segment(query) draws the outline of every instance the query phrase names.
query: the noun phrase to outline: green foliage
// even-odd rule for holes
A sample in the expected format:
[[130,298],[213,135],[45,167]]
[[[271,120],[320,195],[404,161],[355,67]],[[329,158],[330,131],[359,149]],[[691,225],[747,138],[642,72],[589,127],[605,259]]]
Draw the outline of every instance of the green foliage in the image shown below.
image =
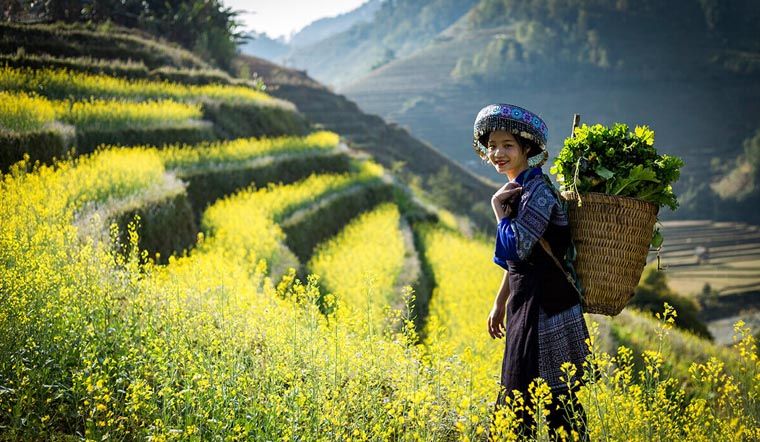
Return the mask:
[[290,110],[272,106],[266,107],[248,103],[230,103],[208,102],[203,105],[204,118],[214,123],[214,129],[220,138],[231,139],[240,137],[294,135],[305,135],[309,130],[309,123],[301,114]]
[[743,144],[744,152],[744,156],[747,162],[753,167],[756,172],[760,170],[760,128],[755,133],[753,137],[746,139]]
[[475,51],[473,55],[459,58],[451,73],[454,78],[459,79],[474,78],[478,76],[488,76],[492,74],[491,70],[504,68],[508,65],[514,65],[517,63],[525,62],[528,53],[520,43],[503,35],[495,35],[484,48]]
[[455,179],[448,166],[444,165],[438,172],[426,178],[426,185],[428,194],[433,202],[445,208],[453,208],[458,206],[457,202],[463,201],[467,199],[467,194],[461,184]]
[[720,178],[709,184],[709,189],[706,193],[709,198],[727,202],[734,201],[745,204],[752,204],[758,197],[757,191],[760,181],[760,128],[753,136],[743,140],[743,152],[736,157],[723,160],[716,157],[711,165],[714,175]]
[[[116,215],[113,220],[118,227],[119,235],[119,240],[115,245],[117,249],[126,259],[132,253],[139,254],[141,249],[149,252],[147,256],[156,257],[155,262],[166,264],[170,256],[179,254],[195,245],[198,228],[186,193],[180,193],[176,195],[170,195],[157,201],[149,201],[140,207],[124,211]],[[137,250],[131,250],[131,245],[129,237],[130,223],[134,223],[134,228],[138,233]]]
[[155,69],[149,69],[142,60],[136,61],[132,60],[104,59],[82,56],[69,57],[65,56],[54,56],[46,54],[28,54],[25,49],[19,51],[15,54],[0,54],[0,65],[21,68],[31,68],[36,69],[53,68],[93,74],[100,74],[129,79],[142,79],[161,80],[192,85],[221,84],[235,84],[242,81],[231,78],[227,73],[218,69],[204,68],[182,68],[168,65],[159,67]]
[[672,183],[678,180],[683,162],[680,158],[665,154],[659,155],[654,147],[654,132],[645,126],[638,126],[631,133],[626,124],[616,123],[611,127],[606,127],[600,124],[589,126],[585,124],[575,129],[574,136],[566,139],[562,148],[551,169],[551,173],[555,174],[563,190],[573,190],[581,194],[588,192],[596,192],[637,198],[676,210],[679,202],[672,190]]
[[127,146],[142,145],[162,146],[179,143],[193,144],[217,139],[212,126],[206,122],[200,121],[190,121],[156,127],[126,127],[119,129],[108,129],[94,128],[76,129],[76,140],[77,154],[82,154],[94,151],[96,147],[102,144]]
[[349,157],[343,154],[331,155],[309,155],[305,154],[293,157],[287,157],[270,162],[265,162],[256,166],[232,169],[228,168],[215,168],[210,165],[204,170],[195,170],[193,174],[189,175],[182,174],[182,170],[174,170],[188,183],[187,192],[195,212],[195,217],[199,220],[203,210],[218,199],[237,191],[248,186],[259,187],[264,187],[266,183],[273,182],[288,184],[301,180],[313,173],[344,173],[350,170]]
[[[506,71],[516,74],[515,63],[505,50],[511,46],[510,55],[520,54],[522,66],[534,64],[539,71],[549,66],[560,70],[564,64],[571,64],[574,74],[582,76],[579,70],[586,68],[587,74],[602,70],[614,70],[623,75],[639,74],[651,76],[650,69],[662,69],[662,75],[671,75],[674,69],[689,71],[683,60],[688,59],[703,70],[706,60],[718,69],[750,74],[758,71],[757,57],[758,39],[754,37],[756,24],[760,18],[760,8],[751,0],[724,2],[716,0],[677,0],[673,2],[609,0],[481,0],[466,17],[466,23],[474,30],[489,28],[494,30],[494,39],[505,38],[509,44],[494,41],[479,49],[470,57],[463,58],[452,74],[456,77],[481,75],[497,79],[502,78]],[[501,56],[493,56],[498,45],[504,48]],[[674,64],[662,63],[662,56],[667,56]],[[728,49],[704,51],[707,47]],[[573,74],[565,71],[563,77]]]
[[593,17],[599,17],[614,8],[606,1],[570,1],[562,2],[542,0],[526,1],[504,0],[482,0],[467,17],[467,24],[473,28],[493,28],[501,30],[484,48],[475,52],[470,60],[464,59],[459,72],[468,71],[462,67],[471,65],[470,74],[492,76],[497,72],[516,69],[514,61],[519,61],[521,65],[577,63],[605,69],[614,66],[608,40],[589,24],[589,10],[594,10]]
[[679,194],[679,217],[684,218],[712,219],[716,221],[735,221],[752,224],[760,223],[760,212],[756,210],[747,210],[760,204],[760,137],[760,129],[756,131],[742,142],[743,150],[735,156],[727,156],[713,157],[708,165],[713,180],[705,180],[698,174],[693,172],[684,176],[684,183],[679,185],[682,190]]
[[99,74],[103,74],[128,78],[148,78],[149,71],[142,61],[124,61],[112,59],[97,59],[90,57],[58,57],[45,54],[27,54],[25,49],[12,55],[0,54],[0,65],[38,69],[49,67],[61,69],[63,68],[76,71]]
[[60,21],[68,23],[98,23],[105,32],[113,26],[140,29],[158,37],[165,38],[199,54],[208,62],[227,70],[231,69],[231,61],[235,54],[237,44],[245,39],[241,33],[236,31],[240,24],[237,17],[238,12],[222,4],[221,0],[196,0],[177,2],[170,2],[159,0],[102,0],[94,2],[85,0],[70,0],[63,2],[49,0],[44,2],[37,14],[51,21]]
[[194,69],[176,68],[165,66],[153,70],[149,72],[148,77],[154,79],[172,82],[196,85],[216,84],[235,84],[235,80],[223,71],[216,69]]
[[155,69],[164,66],[179,68],[210,69],[210,66],[196,55],[175,45],[159,41],[133,29],[127,29],[115,26],[107,30],[79,23],[75,24],[58,23],[48,24],[22,24],[2,22],[0,26],[0,52],[7,54],[17,54],[21,47],[25,53],[39,55],[46,54],[58,57],[80,58],[81,57],[115,61],[120,63],[141,62],[149,69]]

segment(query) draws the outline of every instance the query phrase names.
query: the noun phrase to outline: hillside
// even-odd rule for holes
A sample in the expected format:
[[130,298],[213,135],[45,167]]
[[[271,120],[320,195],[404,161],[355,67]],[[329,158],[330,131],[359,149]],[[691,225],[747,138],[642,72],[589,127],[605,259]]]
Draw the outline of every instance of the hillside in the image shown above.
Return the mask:
[[255,54],[259,57],[275,62],[282,62],[282,60],[289,50],[289,46],[282,37],[274,39],[264,33],[250,32],[246,34],[247,41],[239,47],[243,53]]
[[[466,183],[468,193],[486,185],[401,129],[388,125],[301,73],[251,59],[237,60],[269,80],[270,84],[176,67],[171,60],[148,67],[148,60],[170,51],[183,60],[192,54],[153,40],[117,46],[129,32],[119,28],[84,38],[78,26],[44,25],[24,29],[32,45],[6,57],[14,63],[0,67],[0,148],[4,159],[0,197],[0,440],[78,439],[225,440],[321,439],[350,440],[485,440],[488,433],[515,438],[514,405],[492,414],[504,341],[488,339],[484,324],[503,270],[491,262],[493,239],[471,232],[467,223],[434,203],[422,184]],[[614,319],[585,315],[593,336],[586,385],[577,393],[587,413],[589,433],[594,440],[711,439],[744,440],[759,437],[757,345],[749,329],[738,322],[734,347],[720,346],[674,327],[672,310],[659,319],[630,307]],[[541,387],[533,394],[540,422],[547,391]],[[76,48],[78,54],[58,55],[53,46]],[[432,173],[433,180],[420,183],[412,172]],[[537,431],[542,439],[550,437],[545,424]],[[139,52],[140,44],[153,45],[153,51]],[[142,54],[142,58],[123,58],[124,53]],[[63,41],[44,42],[53,33]]]

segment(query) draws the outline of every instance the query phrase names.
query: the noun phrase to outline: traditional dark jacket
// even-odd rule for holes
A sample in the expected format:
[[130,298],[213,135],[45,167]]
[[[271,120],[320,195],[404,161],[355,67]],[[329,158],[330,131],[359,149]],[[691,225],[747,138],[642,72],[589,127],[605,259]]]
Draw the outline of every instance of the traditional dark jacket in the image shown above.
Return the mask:
[[513,201],[510,215],[502,218],[498,224],[493,261],[508,271],[511,264],[515,268],[523,269],[534,275],[541,275],[535,281],[540,305],[549,315],[566,309],[580,302],[576,291],[538,241],[543,236],[549,244],[555,257],[563,264],[566,251],[571,244],[571,236],[567,213],[560,202],[551,182],[543,173],[540,167],[533,167],[525,170],[516,177],[514,181],[523,187],[520,198]]

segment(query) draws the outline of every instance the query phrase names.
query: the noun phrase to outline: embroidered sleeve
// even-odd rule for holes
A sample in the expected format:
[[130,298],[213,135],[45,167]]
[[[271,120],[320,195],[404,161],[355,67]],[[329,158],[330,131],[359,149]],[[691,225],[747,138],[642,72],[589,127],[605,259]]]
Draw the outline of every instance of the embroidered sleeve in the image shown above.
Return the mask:
[[[529,185],[524,188],[518,211],[514,219],[510,221],[509,228],[514,239],[509,244],[513,244],[513,251],[508,250],[507,254],[514,253],[519,260],[524,260],[529,256],[533,247],[544,233],[553,215],[558,204],[556,196],[544,181],[540,179],[529,181]],[[505,232],[505,239],[509,232]]]

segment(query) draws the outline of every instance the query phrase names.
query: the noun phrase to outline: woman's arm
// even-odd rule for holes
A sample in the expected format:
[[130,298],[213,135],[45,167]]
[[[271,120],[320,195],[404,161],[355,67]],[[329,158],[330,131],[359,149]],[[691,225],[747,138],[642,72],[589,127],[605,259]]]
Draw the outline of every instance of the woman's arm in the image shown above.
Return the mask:
[[494,301],[494,305],[500,305],[505,306],[509,293],[509,272],[505,270],[504,272],[502,281],[498,292],[496,296]]
[[495,298],[493,306],[488,318],[488,327],[489,335],[493,338],[500,338],[504,337],[505,328],[504,324],[506,305],[506,303],[509,293],[508,271],[505,270],[500,288]]

